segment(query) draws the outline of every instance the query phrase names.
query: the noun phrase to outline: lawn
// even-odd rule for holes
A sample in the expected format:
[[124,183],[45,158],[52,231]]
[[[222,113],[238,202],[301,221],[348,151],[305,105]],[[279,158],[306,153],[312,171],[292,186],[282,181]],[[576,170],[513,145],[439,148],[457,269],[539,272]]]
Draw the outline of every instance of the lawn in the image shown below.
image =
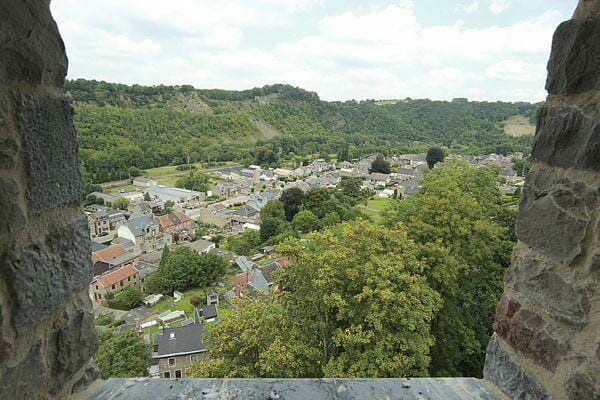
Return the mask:
[[366,206],[362,204],[358,206],[360,210],[371,218],[372,218],[375,223],[381,222],[381,212],[387,205],[391,204],[394,200],[382,198],[377,198],[373,199],[369,199]]
[[[174,298],[165,296],[161,301],[151,307],[150,308],[160,313],[169,310],[173,311],[180,310],[185,312],[188,318],[193,318],[193,305],[189,302],[193,296],[198,296],[204,304],[205,298],[205,289],[197,288],[193,288],[182,292],[185,296],[179,301],[175,303]],[[229,305],[223,302],[219,302],[219,316],[227,315],[233,312]]]

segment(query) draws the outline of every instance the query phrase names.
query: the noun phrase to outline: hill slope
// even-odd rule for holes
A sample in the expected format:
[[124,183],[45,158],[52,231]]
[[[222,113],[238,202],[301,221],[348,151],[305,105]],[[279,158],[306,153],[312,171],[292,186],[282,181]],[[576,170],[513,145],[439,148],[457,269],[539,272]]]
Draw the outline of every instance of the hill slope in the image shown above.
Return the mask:
[[[375,152],[424,152],[430,145],[441,145],[460,153],[528,151],[532,137],[511,137],[503,132],[502,123],[513,116],[531,117],[537,105],[525,103],[411,100],[379,102],[371,101],[326,102],[320,100],[317,94],[287,85],[273,85],[241,91],[195,89],[191,86],[132,86],[79,79],[67,82],[65,88],[74,102],[76,126],[79,134],[81,159],[86,176],[95,183],[116,179],[132,165],[142,169],[171,164],[181,164],[189,156],[192,161],[206,160],[250,162],[261,148],[271,150],[284,159],[296,160],[316,154],[347,154],[352,158]],[[271,127],[266,135],[265,126]]]

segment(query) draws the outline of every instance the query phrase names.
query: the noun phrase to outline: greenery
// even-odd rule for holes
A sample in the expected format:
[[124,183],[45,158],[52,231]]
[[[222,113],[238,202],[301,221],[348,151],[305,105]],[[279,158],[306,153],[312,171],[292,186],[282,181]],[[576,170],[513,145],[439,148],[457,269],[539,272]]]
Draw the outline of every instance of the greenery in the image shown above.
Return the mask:
[[372,163],[369,169],[370,174],[371,173],[376,173],[389,174],[390,172],[390,163],[386,161],[384,157],[380,154],[378,154],[375,159]]
[[359,377],[425,376],[429,364],[428,349],[434,342],[429,328],[436,311],[441,305],[440,296],[427,285],[427,267],[420,259],[417,245],[408,239],[405,231],[399,228],[389,229],[358,220],[352,223],[344,223],[325,231],[308,235],[305,243],[292,238],[280,245],[280,251],[293,261],[293,265],[282,272],[279,278],[286,290],[260,301],[241,304],[237,312],[210,327],[209,347],[210,361],[195,364],[189,372],[189,376],[204,377]]
[[[337,154],[339,160],[353,159],[375,153],[423,153],[433,145],[443,146],[451,152],[462,154],[530,152],[531,137],[510,137],[503,132],[502,123],[512,115],[534,116],[537,104],[522,103],[413,100],[378,102],[373,100],[337,102],[322,102],[316,94],[286,85],[274,85],[243,91],[201,90],[188,86],[131,86],[79,79],[67,81],[65,87],[73,99],[86,194],[98,183],[128,177],[137,170],[169,165],[176,166],[200,161],[208,163],[233,161],[273,166],[285,161],[297,165],[316,154],[329,158],[329,154]],[[259,120],[271,125],[279,134],[267,140],[254,123]],[[270,95],[269,101],[257,101],[254,97]]]
[[119,292],[115,296],[115,301],[120,303],[128,309],[131,309],[139,306],[144,298],[144,294],[135,286],[131,285]]
[[426,154],[426,161],[430,170],[431,169],[438,163],[443,162],[445,158],[445,154],[444,151],[439,147],[436,146],[429,148]]
[[409,237],[424,247],[428,260],[447,270],[455,270],[454,278],[446,277],[432,282],[432,287],[442,295],[444,304],[432,327],[437,340],[432,352],[431,374],[437,376],[481,376],[486,346],[491,335],[494,311],[503,287],[502,279],[505,268],[509,265],[511,252],[514,242],[513,228],[516,215],[515,209],[506,207],[497,188],[498,175],[496,170],[491,168],[477,168],[463,162],[452,161],[431,171],[422,181],[419,191],[406,200],[393,202],[391,207],[385,212],[383,220],[391,227],[399,223],[406,227]]
[[120,333],[114,333],[110,330],[99,334],[99,346],[94,358],[100,369],[102,379],[107,379],[111,377],[127,378],[132,377],[140,377],[147,376],[150,358],[150,352],[142,338],[138,337],[137,333],[133,330],[127,330]]
[[179,188],[184,188],[189,190],[193,190],[201,192],[205,192],[210,189],[210,180],[208,175],[202,173],[197,171],[192,170],[189,174],[190,175],[177,179],[175,186]]
[[221,256],[211,253],[205,253],[199,254],[188,247],[177,247],[174,251],[163,250],[163,254],[158,269],[146,279],[145,287],[147,292],[168,294],[176,290],[182,291],[191,287],[204,287],[222,278],[227,268],[227,263]]

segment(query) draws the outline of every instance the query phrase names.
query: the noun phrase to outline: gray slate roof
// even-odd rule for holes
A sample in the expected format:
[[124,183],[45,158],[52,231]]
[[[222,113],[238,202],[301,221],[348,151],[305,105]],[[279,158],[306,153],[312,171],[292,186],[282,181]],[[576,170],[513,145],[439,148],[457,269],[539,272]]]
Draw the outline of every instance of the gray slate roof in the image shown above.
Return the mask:
[[154,338],[154,343],[158,345],[158,358],[165,357],[177,354],[189,354],[204,351],[205,349],[205,343],[201,340],[206,331],[203,325],[199,324],[195,324],[176,328],[165,328],[162,333],[157,333]]
[[158,225],[153,219],[152,217],[146,215],[132,214],[127,224],[130,229],[135,236],[140,236],[144,234],[146,227],[152,227]]

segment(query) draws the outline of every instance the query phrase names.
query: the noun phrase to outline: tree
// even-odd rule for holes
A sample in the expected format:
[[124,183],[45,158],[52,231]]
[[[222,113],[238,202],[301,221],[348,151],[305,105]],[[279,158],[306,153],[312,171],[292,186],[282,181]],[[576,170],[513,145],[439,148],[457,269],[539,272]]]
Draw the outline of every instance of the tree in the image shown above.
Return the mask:
[[144,201],[151,201],[151,198],[148,192],[145,192],[144,195]]
[[371,173],[378,173],[389,174],[390,172],[390,165],[381,154],[378,154],[375,159],[372,163],[369,169],[370,174]]
[[439,147],[432,147],[428,149],[426,156],[426,161],[428,165],[429,169],[431,169],[438,163],[440,163],[444,161],[445,157],[444,151]]
[[281,223],[279,220],[271,217],[267,217],[269,218],[262,219],[260,226],[260,238],[263,243],[280,233]]
[[362,179],[358,177],[343,177],[340,182],[338,186],[341,190],[344,195],[353,199],[358,200],[364,198],[364,194],[361,187],[362,185]]
[[187,247],[179,247],[165,256],[164,252],[158,269],[146,279],[146,288],[148,292],[168,294],[175,290],[184,290],[190,287],[204,287],[220,279],[224,274],[228,265],[223,258],[218,255],[210,253],[205,253],[199,254]]
[[180,178],[176,180],[175,186],[179,188],[184,188],[189,190],[193,190],[202,192],[206,192],[210,187],[210,180],[209,176],[198,171],[192,170],[187,176]]
[[276,199],[272,199],[274,200],[269,200],[261,210],[260,213],[261,220],[269,218],[273,218],[278,220],[285,221],[285,212],[283,203]]
[[383,219],[390,226],[400,223],[406,226],[411,238],[427,249],[427,258],[439,265],[456,265],[456,279],[445,278],[436,288],[444,297],[444,305],[432,327],[437,340],[436,345],[432,351],[432,362],[430,373],[437,376],[481,376],[486,346],[492,331],[493,316],[497,301],[503,291],[503,276],[505,268],[509,265],[513,242],[510,235],[511,218],[507,218],[497,185],[497,170],[489,168],[476,168],[466,163],[453,161],[433,170],[422,179],[419,191],[406,200],[393,203],[390,209],[384,212]]
[[173,212],[174,202],[170,200],[166,200],[163,205],[164,211],[166,214]]
[[300,189],[296,187],[292,187],[283,191],[282,195],[279,199],[283,204],[285,212],[286,220],[291,221],[294,215],[298,212],[304,198],[304,192]]
[[102,197],[98,197],[92,194],[88,194],[90,195],[87,195],[85,200],[84,205],[87,206],[94,204],[102,205],[104,204],[104,200]]
[[254,160],[254,163],[263,167],[272,167],[276,166],[278,161],[279,161],[279,157],[277,153],[270,149],[265,149],[263,148],[258,151],[256,156]]
[[112,333],[109,329],[108,331],[99,334],[99,346],[94,358],[100,369],[102,379],[107,379],[111,377],[120,378],[143,377],[147,376],[150,358],[150,353],[148,348],[142,338],[138,337],[137,333],[132,330],[127,330],[120,333]]
[[236,377],[378,377],[426,376],[429,362],[429,348],[434,343],[429,327],[441,303],[440,296],[428,286],[427,264],[421,259],[418,246],[407,238],[406,232],[400,228],[388,229],[359,220],[353,223],[343,223],[330,230],[308,234],[306,242],[288,238],[281,246],[281,251],[293,262],[277,278],[286,291],[251,302],[240,303],[235,314],[223,317],[222,322],[209,328],[208,347],[211,361],[194,365],[191,376]]
[[292,225],[302,233],[308,233],[319,229],[320,225],[319,220],[315,214],[309,210],[302,210],[295,215],[292,221]]
[[242,234],[237,237],[232,236],[228,238],[226,243],[225,243],[224,247],[233,252],[237,254],[248,256],[255,254],[260,251],[260,247],[262,243],[260,234],[258,231],[250,230],[244,230]]
[[144,296],[142,292],[135,286],[131,285],[119,292],[115,296],[115,300],[123,305],[129,309],[137,307],[141,304]]
[[118,198],[112,202],[112,206],[118,209],[125,210],[126,210],[129,204],[129,200],[121,197],[122,198]]

